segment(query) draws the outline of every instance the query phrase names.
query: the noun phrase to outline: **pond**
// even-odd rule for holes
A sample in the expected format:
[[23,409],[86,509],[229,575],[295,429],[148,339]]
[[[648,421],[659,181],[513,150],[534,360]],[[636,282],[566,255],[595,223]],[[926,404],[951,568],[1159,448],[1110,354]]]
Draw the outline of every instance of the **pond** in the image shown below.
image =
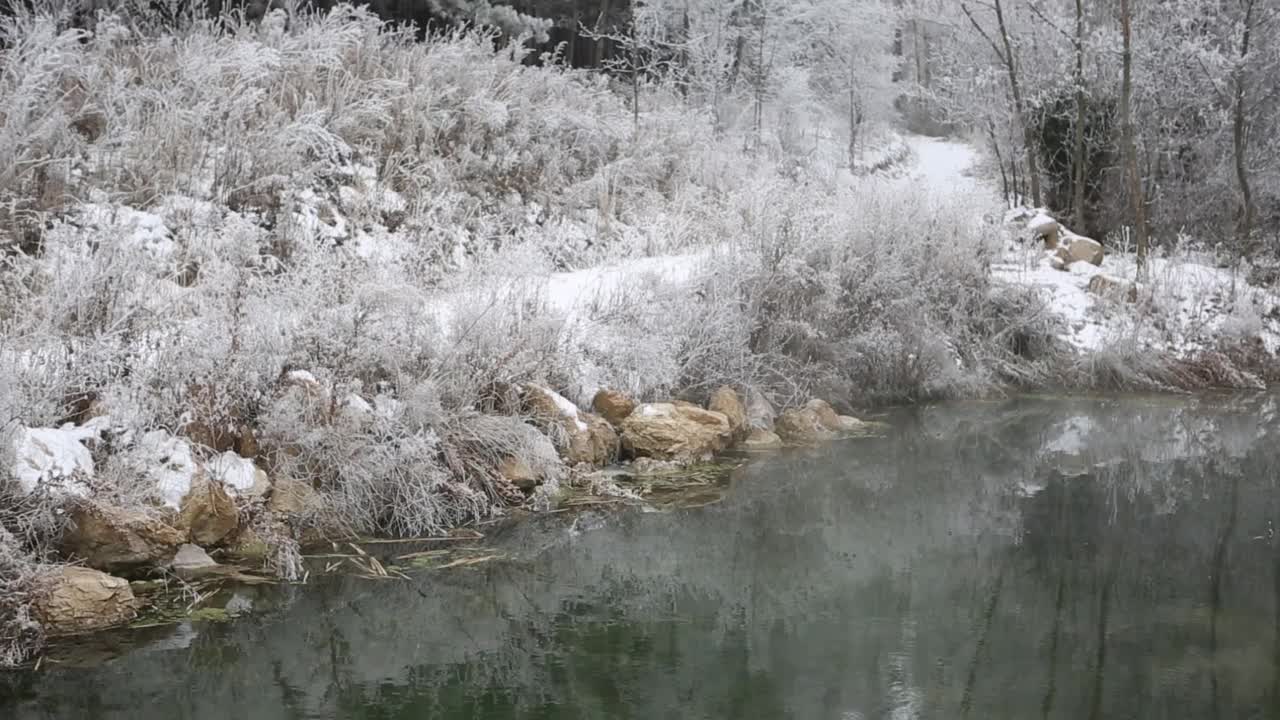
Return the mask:
[[252,612],[227,622],[194,622],[109,635],[111,652],[0,676],[0,717],[121,719],[428,718],[780,718],[850,720],[929,718],[1280,718],[1280,538],[1276,538],[1278,433],[1276,397],[1017,399],[890,412],[886,437],[860,439],[759,459],[737,470],[721,501],[687,509],[591,508],[510,525],[485,540],[498,559],[446,569],[409,571],[410,581],[323,576],[304,586],[243,588],[232,600]]

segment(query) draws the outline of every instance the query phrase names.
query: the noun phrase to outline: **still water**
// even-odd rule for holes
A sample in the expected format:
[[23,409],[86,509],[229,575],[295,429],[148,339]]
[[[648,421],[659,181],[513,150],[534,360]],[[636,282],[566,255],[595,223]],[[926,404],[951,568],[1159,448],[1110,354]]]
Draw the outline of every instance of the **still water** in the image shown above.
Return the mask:
[[1213,398],[1027,399],[920,409],[890,415],[890,434],[762,459],[738,471],[718,504],[661,512],[607,508],[526,521],[485,540],[508,560],[415,574],[413,582],[328,578],[303,587],[245,589],[234,600],[254,611],[232,622],[194,623],[112,636],[114,656],[49,664],[36,673],[0,675],[0,718],[186,719],[363,718],[907,719],[1280,718],[1280,541],[1275,532],[1280,503],[1275,484],[1280,435],[1275,397]]

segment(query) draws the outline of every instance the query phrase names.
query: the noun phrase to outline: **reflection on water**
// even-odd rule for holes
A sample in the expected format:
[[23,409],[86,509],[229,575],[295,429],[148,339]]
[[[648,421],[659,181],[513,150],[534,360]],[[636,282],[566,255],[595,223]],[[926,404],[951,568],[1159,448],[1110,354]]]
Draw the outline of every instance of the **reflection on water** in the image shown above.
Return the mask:
[[186,625],[146,639],[116,659],[83,667],[64,665],[0,679],[0,716],[18,718],[781,718],[851,720],[930,718],[1280,718],[1280,541],[1275,535],[1276,402],[1264,397],[1211,399],[1025,400],[924,409],[896,415],[892,434],[764,460],[740,472],[724,503],[667,513],[599,512],[572,532],[563,516],[517,525],[495,541],[512,561],[417,576],[412,584],[335,578],[304,588],[267,589],[254,614],[229,623]]

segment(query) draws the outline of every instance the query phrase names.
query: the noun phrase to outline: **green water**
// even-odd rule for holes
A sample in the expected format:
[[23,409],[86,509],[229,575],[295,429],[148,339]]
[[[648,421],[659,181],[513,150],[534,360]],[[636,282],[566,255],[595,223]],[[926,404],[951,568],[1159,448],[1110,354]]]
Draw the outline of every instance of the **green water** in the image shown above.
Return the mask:
[[451,570],[414,572],[412,582],[328,578],[300,587],[242,589],[234,604],[253,611],[229,622],[194,623],[90,639],[35,671],[0,676],[0,718],[192,718],[545,718],[781,718],[851,720],[935,718],[1280,718],[1280,539],[1276,539],[1278,430],[1275,398],[1026,400],[956,405],[894,414],[890,434],[762,460],[738,471],[721,503],[664,512],[598,508],[521,523],[485,540],[509,559]]

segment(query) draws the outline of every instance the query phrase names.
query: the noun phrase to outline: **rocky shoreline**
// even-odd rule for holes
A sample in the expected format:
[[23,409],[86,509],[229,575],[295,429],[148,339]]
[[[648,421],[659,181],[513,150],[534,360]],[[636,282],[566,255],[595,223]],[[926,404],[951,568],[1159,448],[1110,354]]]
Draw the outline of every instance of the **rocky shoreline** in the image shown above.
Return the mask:
[[[198,443],[214,438],[207,425],[195,423],[170,440],[191,467],[190,482],[176,498],[175,506],[125,506],[66,490],[91,483],[89,476],[47,474],[32,492],[62,491],[56,512],[65,519],[54,561],[41,567],[28,600],[31,619],[38,623],[40,636],[54,638],[102,631],[131,623],[149,602],[142,594],[154,591],[157,578],[179,593],[207,579],[300,579],[301,551],[357,539],[326,512],[323,488],[270,475],[274,456],[294,449],[258,444],[249,426],[240,426],[233,441]],[[705,406],[682,400],[639,402],[619,391],[597,391],[587,412],[545,385],[525,384],[504,389],[506,408],[553,448],[558,459],[550,464],[545,457],[488,456],[486,467],[470,467],[501,502],[490,510],[501,514],[505,508],[553,509],[561,505],[573,486],[595,489],[594,482],[618,466],[639,477],[678,472],[729,451],[768,452],[791,446],[813,446],[839,437],[874,434],[879,426],[839,412],[818,398],[779,413],[759,391],[722,386],[710,394]],[[309,374],[293,372],[282,377],[286,392],[325,393]],[[78,426],[65,426],[57,431],[105,443],[110,433],[93,433],[94,418]]]

